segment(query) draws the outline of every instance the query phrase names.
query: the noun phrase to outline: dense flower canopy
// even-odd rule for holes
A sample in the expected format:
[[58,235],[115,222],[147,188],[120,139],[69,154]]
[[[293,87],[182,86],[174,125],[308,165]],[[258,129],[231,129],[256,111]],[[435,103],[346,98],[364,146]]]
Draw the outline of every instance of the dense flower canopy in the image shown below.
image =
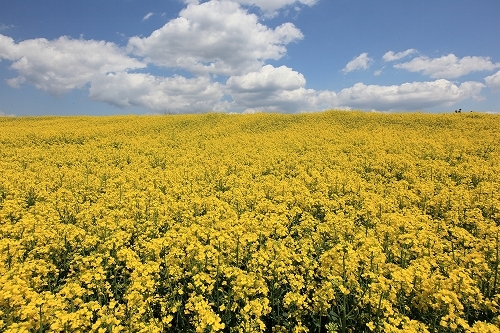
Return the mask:
[[170,116],[0,118],[0,331],[7,332],[453,332],[499,332],[500,289],[499,260],[500,187],[499,116],[466,114],[433,115],[326,112],[313,114],[283,115],[279,114]]

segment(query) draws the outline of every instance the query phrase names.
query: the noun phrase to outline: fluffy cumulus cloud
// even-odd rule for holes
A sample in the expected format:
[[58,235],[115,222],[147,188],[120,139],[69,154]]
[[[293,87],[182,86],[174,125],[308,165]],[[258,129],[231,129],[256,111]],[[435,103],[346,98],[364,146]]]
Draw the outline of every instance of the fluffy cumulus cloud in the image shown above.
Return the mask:
[[15,45],[13,39],[7,36],[0,34],[0,60],[3,59],[14,60],[16,59],[13,54]]
[[246,112],[255,110],[260,111],[287,112],[314,111],[332,108],[337,108],[341,107],[336,100],[336,93],[331,91],[319,91],[312,89],[306,89],[303,87],[293,90],[281,90],[271,91],[264,93],[232,93],[234,100],[232,107],[236,109],[244,109]]
[[[305,80],[301,83],[302,75],[285,67],[275,68],[267,66],[260,71],[241,76],[230,78],[227,83],[227,88],[234,100],[234,107],[246,107],[249,111],[256,110],[287,111],[292,112],[333,108],[350,108],[392,110],[415,110],[438,106],[448,106],[469,98],[480,99],[480,94],[485,85],[479,82],[469,81],[458,85],[445,79],[426,82],[414,82],[387,86],[358,83],[351,87],[343,89],[339,92],[329,91],[320,91],[305,88]],[[278,79],[278,75],[273,79],[265,75],[269,73],[282,73],[283,77],[287,77],[296,84],[286,85]]]
[[241,93],[257,93],[280,90],[293,90],[305,86],[306,81],[303,75],[285,66],[283,66],[276,68],[271,65],[266,65],[256,72],[251,72],[241,76],[233,76],[228,79],[227,84],[228,88],[234,92]]
[[303,75],[285,66],[276,68],[270,65],[265,65],[258,71],[249,73],[239,76],[233,76],[228,79],[226,83],[227,92],[234,98],[233,108],[245,108],[249,110],[262,109],[274,111],[284,111],[293,112],[301,110],[308,110],[326,108],[333,103],[334,93],[322,92],[304,88],[306,81]]
[[489,57],[473,56],[468,56],[461,58],[459,58],[453,54],[449,54],[438,58],[430,58],[426,56],[417,57],[408,62],[397,64],[393,67],[407,70],[411,72],[420,72],[433,78],[457,78],[468,74],[472,72],[493,70],[500,67],[500,63],[492,63]]
[[[275,14],[277,10],[289,6],[305,5],[310,6],[316,4],[319,0],[234,0],[234,2],[239,3],[243,5],[259,7],[262,11],[269,15]],[[190,4],[197,4],[201,1],[197,0],[184,0],[185,3]]]
[[131,58],[121,49],[113,43],[101,41],[73,39],[64,36],[54,40],[48,40],[43,38],[26,40],[18,43],[14,42],[12,38],[0,35],[0,58],[12,60],[11,68],[18,72],[19,76],[8,80],[8,84],[14,87],[19,87],[23,83],[29,83],[39,89],[54,95],[62,95],[76,88],[82,88],[98,75],[130,69],[142,68],[147,65],[137,59]]
[[368,56],[368,53],[363,53],[349,62],[347,64],[344,69],[341,70],[345,73],[347,73],[356,70],[364,69],[368,69],[373,62],[373,59]]
[[496,91],[500,91],[500,71],[499,71],[494,74],[485,78],[486,83],[491,89]]
[[408,56],[417,52],[417,50],[413,49],[408,49],[402,52],[394,53],[394,51],[389,51],[383,55],[382,59],[386,62],[395,61],[396,61]]
[[469,98],[480,98],[479,94],[484,85],[482,83],[470,81],[457,85],[445,79],[428,82],[419,82],[405,83],[401,85],[382,86],[378,85],[366,85],[362,83],[357,83],[352,87],[341,90],[337,95],[337,103],[347,105],[356,108],[387,110],[399,109],[414,110],[437,106],[446,106],[463,100]]
[[220,102],[223,96],[223,87],[219,84],[210,81],[210,78],[205,76],[189,79],[179,76],[168,77],[164,78],[142,73],[128,73],[122,72],[101,76],[93,80],[90,88],[89,97],[94,100],[108,103],[121,108],[134,107],[140,107],[159,112],[172,112],[176,113],[183,112],[190,113],[203,112],[211,110],[224,109],[225,105]]
[[134,37],[129,40],[129,51],[138,56],[143,57],[149,62],[159,66],[185,69],[197,74],[205,74],[240,75],[248,71],[256,70],[268,59],[280,59],[286,52],[286,44],[303,38],[302,33],[291,23],[285,23],[273,29],[261,24],[257,16],[249,13],[237,3],[232,1],[212,1],[199,4],[189,4],[185,9],[181,11],[179,17],[170,21],[147,37]]

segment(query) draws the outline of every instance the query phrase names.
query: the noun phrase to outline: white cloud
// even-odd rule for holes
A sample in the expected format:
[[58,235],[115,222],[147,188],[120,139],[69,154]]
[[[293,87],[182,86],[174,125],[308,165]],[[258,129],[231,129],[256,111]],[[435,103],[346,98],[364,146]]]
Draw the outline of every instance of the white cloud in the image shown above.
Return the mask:
[[104,102],[121,108],[132,107],[141,107],[158,112],[193,113],[224,109],[227,105],[221,101],[224,91],[224,87],[217,83],[211,82],[209,77],[200,77],[189,79],[179,76],[163,78],[141,73],[123,73],[110,74],[97,77],[92,82],[88,96],[93,100]]
[[241,76],[232,76],[227,81],[227,87],[231,90],[237,92],[257,92],[283,90],[293,90],[305,86],[306,81],[303,75],[285,66],[283,66],[276,68],[271,65],[265,65],[257,72],[251,72]]
[[467,56],[460,59],[453,54],[449,54],[441,57],[432,59],[425,56],[422,56],[415,58],[408,62],[394,65],[394,67],[407,70],[411,72],[421,72],[433,78],[456,78],[477,71],[493,70],[500,67],[500,63],[492,63],[489,57],[471,56]]
[[417,52],[417,50],[413,49],[406,49],[408,50],[396,53],[392,52],[394,51],[389,51],[383,55],[382,59],[386,62],[399,60],[409,55],[413,54]]
[[389,86],[369,85],[358,83],[351,87],[343,89],[339,92],[327,91],[319,91],[302,87],[290,90],[279,89],[272,91],[231,92],[237,106],[255,110],[297,112],[311,110],[318,110],[334,108],[351,109],[356,108],[370,110],[374,109],[387,111],[398,110],[420,110],[432,107],[448,106],[469,98],[480,99],[480,93],[485,84],[471,81],[457,85],[444,79],[434,81],[428,82],[415,82]]
[[[276,68],[267,64],[258,71],[239,76],[230,77],[225,86],[211,81],[209,77],[201,77],[190,79],[178,76],[167,78],[161,78],[148,74],[135,74],[123,73],[103,75],[92,82],[89,97],[94,100],[105,102],[120,107],[142,107],[158,112],[190,113],[214,110],[237,110],[246,112],[259,111],[295,112],[321,110],[332,108],[352,108],[386,110],[418,110],[439,106],[448,106],[469,98],[480,99],[480,91],[486,86],[479,82],[469,81],[458,85],[444,79],[427,82],[414,82],[388,86],[357,84],[338,92],[330,91],[321,91],[305,88],[305,80],[301,74],[284,66]],[[231,95],[233,102],[223,102],[224,95]]]
[[7,36],[0,34],[0,60],[2,59],[15,60],[16,58],[14,54],[15,49],[14,51],[15,45],[13,39]]
[[147,13],[143,18],[142,21],[145,21],[149,19],[150,17],[154,15],[154,13],[152,12]]
[[[278,10],[288,6],[292,6],[296,7],[299,5],[304,5],[311,6],[317,3],[319,0],[231,0],[234,2],[242,4],[240,5],[254,6],[259,7],[263,12],[268,13],[274,13]],[[197,4],[200,2],[197,0],[184,0],[184,3],[189,4]]]
[[55,40],[50,41],[43,38],[26,40],[16,44],[10,37],[0,35],[0,57],[14,62],[10,67],[18,72],[20,76],[6,81],[13,87],[17,87],[26,81],[39,89],[54,95],[60,95],[68,92],[76,88],[82,88],[98,75],[132,69],[145,67],[146,65],[136,59],[128,57],[125,52],[113,43],[101,41],[73,39],[63,36]]
[[0,23],[0,31],[2,31],[10,29],[14,27],[14,25],[6,25],[2,23],[1,25]]
[[349,62],[342,71],[346,73],[356,70],[361,69],[368,69],[371,64],[374,60],[372,58],[368,57],[368,53],[363,53]]
[[500,71],[499,71],[494,74],[485,78],[486,83],[491,89],[496,91],[500,91]]
[[355,108],[386,110],[415,110],[438,106],[448,106],[468,98],[480,99],[479,95],[481,90],[485,85],[481,83],[472,81],[464,82],[458,86],[450,81],[443,79],[438,80],[429,82],[421,82],[405,83],[401,85],[384,86],[374,85],[366,85],[362,83],[357,83],[352,87],[341,90],[337,95],[337,103]]
[[267,59],[280,59],[286,52],[286,44],[302,39],[304,35],[291,23],[285,23],[272,30],[259,22],[257,16],[249,13],[233,1],[212,1],[200,4],[192,3],[179,13],[179,17],[169,22],[146,38],[134,37],[129,40],[129,51],[144,58],[149,62],[161,66],[186,69],[196,74],[206,74],[239,75],[260,68]]
[[13,117],[16,115],[12,114],[7,114],[4,112],[0,110],[0,117]]
[[286,112],[315,111],[335,107],[338,105],[335,98],[335,92],[329,91],[317,91],[313,89],[306,89],[302,87],[294,90],[279,90],[256,93],[237,93],[233,92],[231,95],[234,100],[232,107],[237,109],[242,108],[267,111]]
[[334,103],[334,99],[335,93],[304,88],[306,81],[303,75],[285,66],[276,68],[270,65],[265,65],[258,71],[248,73],[244,75],[230,77],[226,84],[227,92],[231,95],[234,100],[233,107],[246,109],[248,113],[253,110],[296,112],[306,110],[315,110],[327,108]]

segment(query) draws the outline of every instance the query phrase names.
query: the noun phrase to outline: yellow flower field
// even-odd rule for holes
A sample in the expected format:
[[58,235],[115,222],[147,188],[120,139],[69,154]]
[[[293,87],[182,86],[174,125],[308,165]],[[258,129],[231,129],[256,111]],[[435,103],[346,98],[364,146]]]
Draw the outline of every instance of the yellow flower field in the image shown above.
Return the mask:
[[500,332],[500,116],[477,114],[383,114],[333,111],[312,114],[286,115],[271,114],[225,115],[0,118],[0,332],[433,332]]

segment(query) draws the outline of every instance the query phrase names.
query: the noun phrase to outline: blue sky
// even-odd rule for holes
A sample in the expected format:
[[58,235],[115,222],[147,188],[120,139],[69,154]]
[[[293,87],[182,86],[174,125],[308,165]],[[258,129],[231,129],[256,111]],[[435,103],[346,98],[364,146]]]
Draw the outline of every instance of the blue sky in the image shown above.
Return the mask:
[[241,112],[272,111],[291,113],[335,108],[392,111],[448,112],[458,109],[491,112],[500,112],[500,19],[500,2],[496,0],[411,1],[391,0],[161,0],[50,0],[0,0],[0,115],[89,115],[167,113],[197,113],[209,111]]

